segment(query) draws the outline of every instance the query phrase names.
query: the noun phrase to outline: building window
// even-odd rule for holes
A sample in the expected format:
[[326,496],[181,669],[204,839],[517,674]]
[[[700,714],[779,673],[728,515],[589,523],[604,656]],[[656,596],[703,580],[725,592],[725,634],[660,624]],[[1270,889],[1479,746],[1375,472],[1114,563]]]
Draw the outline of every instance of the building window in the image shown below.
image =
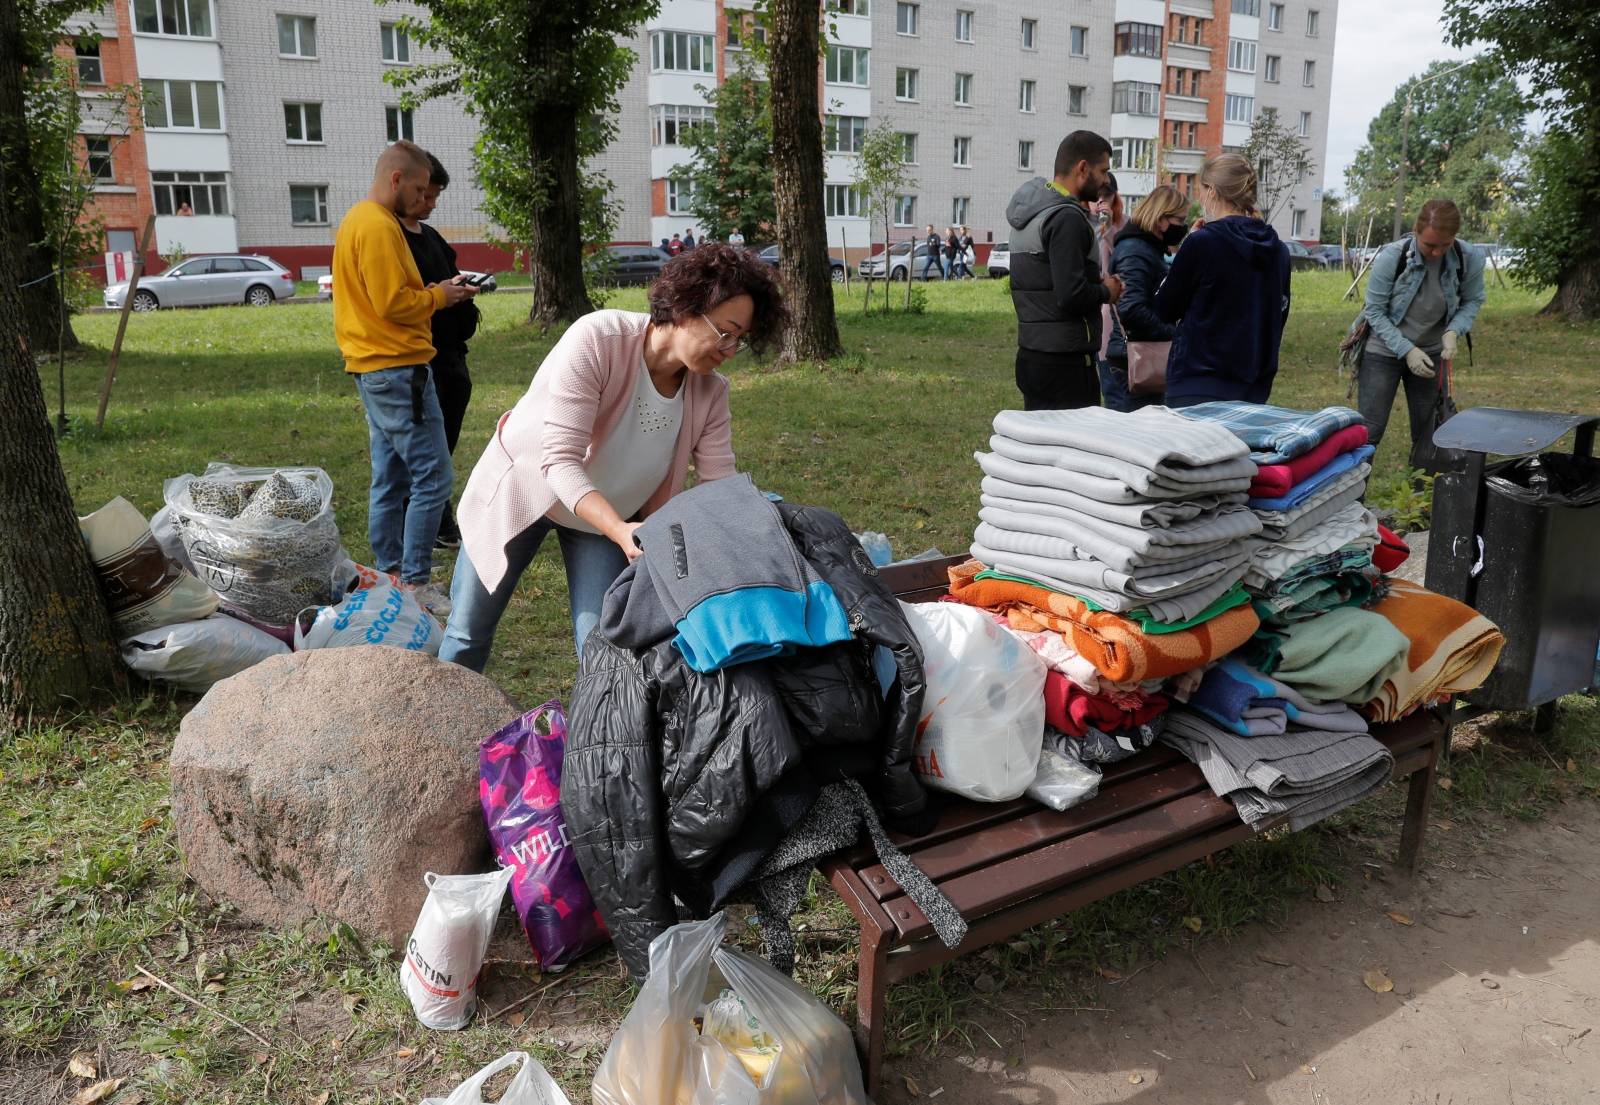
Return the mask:
[[111,138],[107,136],[91,136],[85,136],[86,158],[86,166],[92,179],[97,183],[115,183],[115,175],[112,154]]
[[973,28],[975,16],[974,12],[970,10],[956,10],[955,39],[959,42],[970,43],[974,41],[973,34]]
[[970,196],[954,196],[952,204],[952,223],[957,226],[966,226],[970,207]]
[[696,195],[696,186],[694,181],[688,178],[670,177],[666,179],[666,195],[667,215],[694,215],[693,206]]
[[1315,83],[1315,60],[1305,60],[1303,64],[1303,85],[1307,87],[1312,87]]
[[1231,0],[1231,10],[1233,14],[1260,17],[1260,0]]
[[1254,97],[1230,94],[1225,94],[1225,121],[1231,123],[1241,123],[1248,124],[1252,122],[1254,117]]
[[869,81],[869,50],[865,48],[844,47],[830,44],[827,48],[825,67],[825,80],[830,83],[867,87]]
[[1294,209],[1292,216],[1292,222],[1291,237],[1298,239],[1306,237],[1305,228],[1307,213],[1306,209]]
[[1022,18],[1021,23],[1021,47],[1026,50],[1036,49],[1037,31],[1038,23],[1036,19]]
[[414,141],[413,110],[389,105],[385,110],[387,140],[391,143],[402,140]]
[[727,43],[730,49],[747,49],[746,43],[765,44],[767,40],[767,29],[764,19],[756,13],[729,11],[727,15],[726,27],[727,31]]
[[321,124],[321,103],[284,103],[286,141],[293,144],[321,144],[323,140]]
[[686,144],[688,131],[697,126],[709,123],[713,118],[713,108],[701,105],[655,105],[650,108],[652,127],[652,146],[678,146]]
[[916,197],[911,195],[898,195],[895,200],[894,217],[894,225],[900,227],[909,227],[915,225]]
[[291,212],[291,224],[297,226],[322,226],[329,224],[328,205],[328,186],[322,185],[290,184],[289,189]]
[[1114,25],[1114,52],[1116,56],[1132,56],[1160,58],[1162,29],[1159,25],[1134,22],[1125,22]]
[[99,43],[94,41],[80,40],[75,45],[75,57],[78,80],[80,84],[91,85],[104,85],[103,71]]
[[1263,80],[1268,83],[1278,83],[1280,79],[1280,70],[1281,58],[1276,55],[1265,55],[1263,62]]
[[1306,30],[1307,37],[1318,37],[1319,33],[1319,14],[1318,10],[1313,9],[1307,11]]
[[1299,117],[1298,137],[1307,138],[1311,137],[1311,125],[1312,113],[1309,111],[1301,111]]
[[1268,7],[1267,28],[1272,31],[1283,31],[1284,3],[1270,3]]
[[971,167],[971,138],[967,136],[956,136],[953,141],[953,160],[952,164],[956,167]]
[[661,31],[651,33],[651,72],[672,72],[706,74],[715,74],[715,36],[682,32]]
[[972,85],[973,79],[972,74],[964,73],[956,73],[954,84],[954,103],[958,106],[972,106]]
[[225,216],[229,214],[227,183],[227,172],[187,172],[155,171],[151,175],[155,212],[159,215],[173,215],[186,204],[194,215],[214,215]]
[[1033,160],[1034,142],[1030,140],[1018,140],[1018,168],[1029,172],[1033,167]]
[[316,33],[316,17],[279,14],[277,20],[279,55],[283,57],[306,58],[315,58],[317,54]]
[[909,36],[917,36],[919,32],[920,5],[916,3],[899,2],[896,6],[896,30],[898,34]]
[[824,116],[824,143],[826,151],[836,153],[859,153],[863,142],[867,127],[867,119],[863,117],[831,115]]
[[1068,85],[1068,113],[1074,115],[1087,115],[1086,106],[1087,87],[1080,85]]
[[223,129],[220,83],[177,80],[144,80],[142,104],[146,129],[202,130],[217,131]]
[[897,68],[896,73],[896,100],[914,102],[918,100],[918,86],[919,70],[911,68]]
[[900,140],[901,150],[901,163],[908,165],[918,165],[918,137],[917,133],[901,132],[898,136]]
[[1235,72],[1252,73],[1256,72],[1257,52],[1257,42],[1239,39],[1230,39],[1228,50],[1228,69]]
[[380,31],[382,60],[389,64],[410,64],[409,36],[405,30],[396,23],[380,23]]
[[1123,81],[1114,83],[1112,87],[1112,112],[1143,116],[1154,116],[1158,114],[1159,94],[1160,90],[1157,84],[1142,82]]
[[828,0],[827,9],[841,14],[865,17],[870,15],[870,0]]
[[840,218],[855,218],[861,216],[861,195],[858,188],[851,184],[825,184],[825,207],[827,217]]
[[210,0],[134,0],[134,28],[138,33],[207,38],[213,37]]
[[1029,79],[1020,80],[1019,89],[1019,110],[1026,113],[1035,113],[1035,103],[1036,81]]
[[1088,50],[1089,28],[1081,26],[1071,26],[1070,31],[1070,54],[1075,57],[1088,57]]

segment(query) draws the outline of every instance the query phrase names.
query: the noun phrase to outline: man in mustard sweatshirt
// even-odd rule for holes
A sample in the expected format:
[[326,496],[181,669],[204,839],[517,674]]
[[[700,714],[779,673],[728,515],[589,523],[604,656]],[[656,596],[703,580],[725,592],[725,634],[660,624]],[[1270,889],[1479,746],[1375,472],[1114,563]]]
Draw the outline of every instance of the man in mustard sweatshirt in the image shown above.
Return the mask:
[[378,570],[397,574],[424,607],[441,619],[450,613],[445,590],[430,583],[433,548],[443,510],[452,490],[453,473],[443,417],[429,363],[434,358],[430,321],[434,312],[473,297],[477,290],[456,280],[424,286],[399,220],[421,210],[431,167],[425,150],[404,140],[389,146],[379,158],[369,195],[347,212],[337,232],[333,259],[335,335],[348,373],[353,374],[367,415],[372,473],[369,502],[369,538]]

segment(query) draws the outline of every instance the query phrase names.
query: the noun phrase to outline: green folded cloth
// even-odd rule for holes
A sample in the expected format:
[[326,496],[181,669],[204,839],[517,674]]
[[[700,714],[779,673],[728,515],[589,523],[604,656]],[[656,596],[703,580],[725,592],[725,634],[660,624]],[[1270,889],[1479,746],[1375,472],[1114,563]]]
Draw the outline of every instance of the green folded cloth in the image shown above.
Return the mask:
[[1300,579],[1286,585],[1277,585],[1271,592],[1255,598],[1253,607],[1266,630],[1288,625],[1343,607],[1366,607],[1374,604],[1382,598],[1386,590],[1379,574],[1357,571]]
[[1343,701],[1361,705],[1374,699],[1387,680],[1406,665],[1411,641],[1386,618],[1372,611],[1351,607],[1344,607],[1255,636],[1241,650],[1247,663],[1318,702]]
[[[1154,635],[1180,632],[1193,628],[1231,609],[1245,604],[1250,598],[1242,583],[1237,583],[1192,618],[1176,622],[1164,622],[1155,620],[1144,607],[1117,614],[1136,623],[1145,633]],[[1021,583],[1072,596],[1092,611],[1099,612],[1106,608],[1082,596],[1050,586],[1031,578],[986,569],[973,577],[980,580],[993,579]]]

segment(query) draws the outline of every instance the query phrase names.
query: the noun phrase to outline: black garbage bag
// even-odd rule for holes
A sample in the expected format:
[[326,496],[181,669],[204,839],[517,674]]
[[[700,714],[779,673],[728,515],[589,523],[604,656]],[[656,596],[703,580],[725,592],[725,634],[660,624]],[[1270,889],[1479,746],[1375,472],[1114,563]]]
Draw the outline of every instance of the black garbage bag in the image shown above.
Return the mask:
[[1486,473],[1486,483],[1495,491],[1519,502],[1579,507],[1600,503],[1600,460],[1557,453],[1547,453],[1513,459],[1491,466]]

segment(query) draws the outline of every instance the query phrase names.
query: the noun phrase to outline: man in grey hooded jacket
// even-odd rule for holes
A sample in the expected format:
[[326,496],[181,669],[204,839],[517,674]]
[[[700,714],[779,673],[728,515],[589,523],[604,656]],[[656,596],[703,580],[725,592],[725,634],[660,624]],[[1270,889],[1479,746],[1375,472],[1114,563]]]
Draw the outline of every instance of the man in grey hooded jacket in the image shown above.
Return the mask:
[[1017,383],[1027,410],[1077,408],[1100,404],[1096,357],[1100,346],[1101,305],[1119,299],[1123,284],[1115,275],[1101,275],[1093,226],[1086,207],[1109,182],[1111,146],[1095,132],[1080,130],[1067,135],[1058,148],[1051,182],[1037,176],[1020,187],[1007,206],[1007,220],[1011,227],[1011,292],[1018,319]]

